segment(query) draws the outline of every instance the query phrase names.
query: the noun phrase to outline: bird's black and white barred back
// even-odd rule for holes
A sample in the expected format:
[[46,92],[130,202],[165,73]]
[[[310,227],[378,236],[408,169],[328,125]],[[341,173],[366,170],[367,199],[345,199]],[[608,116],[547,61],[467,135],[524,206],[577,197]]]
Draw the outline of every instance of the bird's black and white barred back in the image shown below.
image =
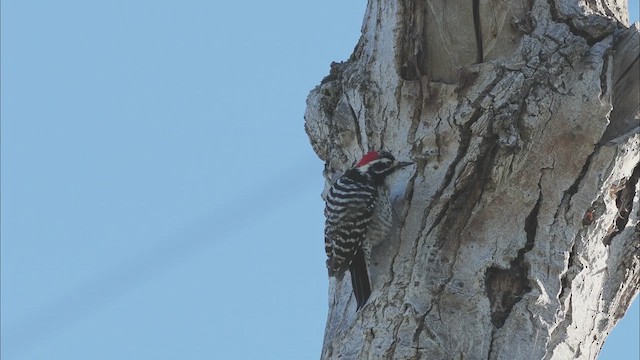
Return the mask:
[[373,214],[377,192],[376,187],[368,183],[366,179],[361,179],[361,174],[350,171],[336,181],[329,191],[326,202],[325,213],[326,220],[325,227],[325,249],[327,256],[327,267],[330,275],[341,279],[345,272],[349,267],[355,251],[360,248]]
[[369,297],[371,292],[367,266],[372,242],[377,242],[388,233],[391,227],[392,215],[387,189],[384,183],[386,177],[398,169],[412,163],[406,162],[396,162],[394,157],[390,153],[373,151],[365,155],[357,164],[338,179],[329,190],[326,200],[325,215],[326,219],[325,228],[325,249],[327,256],[327,266],[329,275],[341,280],[346,270],[350,270],[352,283],[358,309],[364,305]]

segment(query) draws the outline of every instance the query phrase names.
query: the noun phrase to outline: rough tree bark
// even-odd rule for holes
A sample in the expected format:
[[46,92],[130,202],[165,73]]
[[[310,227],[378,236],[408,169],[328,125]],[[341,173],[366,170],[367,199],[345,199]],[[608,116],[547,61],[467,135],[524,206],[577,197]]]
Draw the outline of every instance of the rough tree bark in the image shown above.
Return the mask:
[[640,288],[640,213],[639,34],[637,24],[629,28],[626,0],[597,0],[467,1],[455,0],[369,0],[360,40],[348,62],[332,64],[331,73],[309,94],[305,125],[313,148],[326,165],[327,185],[369,149],[386,149],[402,160],[411,159],[417,164],[393,178],[391,193],[398,219],[396,228],[388,239],[374,248],[371,274],[373,293],[367,305],[356,313],[348,274],[341,283],[330,280],[329,309],[322,359],[595,359],[613,325],[621,318]]

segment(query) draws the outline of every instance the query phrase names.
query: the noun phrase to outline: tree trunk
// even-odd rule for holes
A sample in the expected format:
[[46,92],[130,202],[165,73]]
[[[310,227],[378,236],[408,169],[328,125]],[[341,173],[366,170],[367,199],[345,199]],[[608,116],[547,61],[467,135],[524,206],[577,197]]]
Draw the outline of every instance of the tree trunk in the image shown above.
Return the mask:
[[356,313],[348,274],[339,284],[332,278],[329,287],[329,309],[322,359],[596,359],[606,337],[640,290],[640,215],[639,52],[640,36],[637,25],[628,29],[627,4],[622,0],[446,1],[440,0],[408,1],[369,0],[360,40],[348,62],[332,64],[331,73],[309,94],[305,126],[315,152],[326,162],[327,186],[368,150],[386,149],[402,160],[413,160],[417,164],[394,177],[389,189],[397,217],[396,229],[387,240],[373,249],[371,276],[373,293],[366,306]]

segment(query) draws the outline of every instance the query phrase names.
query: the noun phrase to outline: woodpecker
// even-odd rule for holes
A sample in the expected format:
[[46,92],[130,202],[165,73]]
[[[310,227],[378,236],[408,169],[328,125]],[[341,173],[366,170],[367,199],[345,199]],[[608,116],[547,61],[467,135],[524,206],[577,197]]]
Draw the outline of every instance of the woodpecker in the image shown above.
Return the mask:
[[328,258],[326,264],[330,276],[342,281],[345,272],[349,268],[354,293],[357,303],[357,311],[361,308],[369,298],[371,291],[367,267],[372,243],[381,240],[391,230],[392,218],[391,206],[385,181],[386,177],[399,169],[412,164],[412,162],[397,162],[391,154],[385,151],[373,151],[364,155],[354,168],[350,169],[333,184],[326,197],[325,218],[325,250]]

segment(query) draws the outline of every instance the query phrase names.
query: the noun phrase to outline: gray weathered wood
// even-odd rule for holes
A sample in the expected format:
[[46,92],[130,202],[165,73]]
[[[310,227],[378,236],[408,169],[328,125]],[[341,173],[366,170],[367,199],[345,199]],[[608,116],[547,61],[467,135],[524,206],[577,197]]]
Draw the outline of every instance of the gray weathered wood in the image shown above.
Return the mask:
[[393,235],[373,250],[372,282],[373,292],[368,304],[356,314],[348,276],[339,284],[332,278],[329,284],[329,310],[322,359],[595,359],[607,335],[638,293],[640,277],[640,147],[638,95],[639,27],[627,27],[626,3],[620,0],[478,1],[476,17],[472,1],[398,1],[370,0],[367,8],[362,36],[349,61],[332,65],[331,73],[309,94],[305,126],[316,154],[326,162],[327,185],[369,149],[387,149],[402,159],[413,159],[416,165],[394,176],[389,187],[398,219]]

